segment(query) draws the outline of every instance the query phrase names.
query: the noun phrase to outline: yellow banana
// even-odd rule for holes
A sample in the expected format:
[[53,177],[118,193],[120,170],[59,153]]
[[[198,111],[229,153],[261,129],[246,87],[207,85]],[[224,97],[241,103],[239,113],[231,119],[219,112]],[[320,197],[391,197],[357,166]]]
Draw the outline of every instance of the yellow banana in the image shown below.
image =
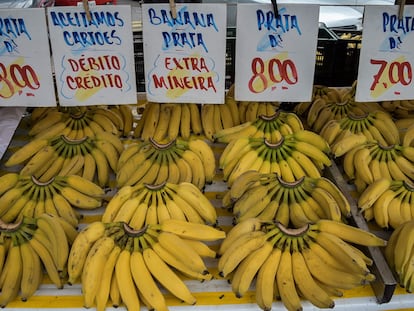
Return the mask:
[[264,310],[270,310],[275,299],[274,296],[274,287],[278,285],[276,285],[276,277],[279,265],[282,251],[279,247],[275,247],[270,254],[266,259],[260,268],[257,274],[256,280],[255,293],[256,301],[260,307]]
[[330,296],[321,286],[317,283],[307,267],[305,259],[300,251],[294,251],[291,256],[292,262],[292,268],[294,280],[296,285],[304,297],[315,306],[319,308],[334,308],[335,304],[334,300]]
[[226,250],[219,259],[218,263],[218,267],[219,273],[222,277],[225,277],[233,271],[241,261],[253,251],[263,246],[266,240],[266,234],[261,231],[256,231],[252,232],[248,232],[242,235],[230,246]]
[[164,296],[154,279],[147,266],[144,260],[143,255],[140,250],[135,250],[131,252],[130,259],[130,270],[135,284],[138,290],[145,300],[149,302],[150,304],[155,310],[166,311],[168,310],[167,304]]
[[95,305],[95,301],[98,290],[101,285],[101,281],[105,265],[115,245],[115,242],[113,238],[108,236],[103,236],[95,241],[88,252],[85,261],[83,265],[81,276],[82,291],[83,301],[84,307],[89,308]]
[[199,106],[198,104],[191,104],[193,103],[187,105],[190,111],[190,120],[191,130],[193,134],[197,135],[201,135],[203,132],[203,123],[201,117]]
[[207,197],[199,190],[197,186],[192,183],[183,182],[177,185],[169,183],[166,184],[166,186],[173,190],[179,196],[191,205],[201,216],[207,224],[216,224],[217,220],[217,213],[215,208]]
[[81,192],[76,189],[69,186],[64,186],[59,188],[59,190],[62,196],[72,205],[79,208],[84,209],[95,209],[102,206],[102,198],[99,198],[91,196]]
[[284,246],[281,256],[276,276],[276,281],[279,293],[282,301],[285,306],[288,310],[301,310],[302,308],[301,301],[298,292],[296,288],[295,283],[293,272],[292,256],[289,243]]
[[164,248],[158,243],[154,242],[151,246],[152,248],[162,260],[182,273],[187,276],[197,280],[211,280],[212,276],[208,271],[195,271],[188,265],[184,262],[180,260]]
[[115,279],[114,271],[116,262],[121,251],[121,246],[115,245],[108,257],[105,263],[102,271],[106,271],[102,275],[100,279],[100,284],[98,289],[96,293],[96,299],[95,297],[97,311],[103,311],[106,309],[108,301],[110,297],[111,282]]
[[16,244],[11,246],[8,251],[8,255],[5,264],[4,268],[0,276],[1,287],[0,298],[0,307],[4,308],[13,300],[17,297],[19,293],[21,280],[22,276],[23,266],[22,259],[22,255],[20,251],[20,247]]
[[162,231],[169,232],[177,235],[183,238],[192,240],[207,241],[214,241],[219,240],[225,238],[226,234],[225,232],[216,228],[203,224],[192,223],[187,221],[175,219],[170,219],[163,222],[159,225]]
[[179,136],[180,132],[180,126],[182,114],[182,110],[183,104],[172,104],[171,111],[171,117],[168,126],[167,133],[167,137],[168,141],[175,139]]
[[391,179],[385,178],[383,178],[376,181],[369,185],[368,186],[359,196],[357,204],[359,209],[363,211],[373,206],[374,202],[379,198],[379,196],[389,188],[391,184]]
[[171,111],[172,107],[168,104],[161,104],[160,107],[158,122],[153,134],[151,138],[158,142],[161,142],[165,140],[168,136],[168,130],[169,124],[171,117]]
[[8,173],[6,173],[0,176],[0,196],[4,194],[7,191],[16,186],[19,180],[19,175],[18,173],[10,172]]
[[43,279],[43,269],[41,261],[37,254],[32,248],[29,243],[26,241],[20,244],[20,249],[22,261],[22,272],[20,290],[20,296],[22,301],[26,301],[31,298],[38,289]]
[[343,192],[333,181],[326,177],[321,177],[316,180],[316,186],[324,189],[330,193],[338,204],[340,209],[343,216],[348,217],[350,216],[351,210],[350,202]]
[[230,231],[226,234],[226,236],[221,242],[218,252],[221,256],[225,251],[226,253],[227,249],[233,245],[233,243],[237,241],[240,236],[246,233],[260,230],[260,229],[262,225],[263,224],[261,220],[257,218],[251,218],[242,221],[233,226]]
[[264,262],[268,257],[271,253],[273,249],[273,243],[269,241],[266,241],[263,246],[251,252],[246,258],[242,260],[238,267],[236,269],[233,275],[231,284],[233,292],[235,293],[237,297],[243,297],[249,289],[251,285],[256,274]]
[[68,284],[74,284],[81,277],[82,271],[87,255],[93,244],[96,241],[100,238],[105,234],[105,226],[103,222],[97,221],[92,223],[91,223],[82,229],[78,234],[71,247],[68,259]]
[[190,109],[189,104],[184,104],[184,102],[181,106],[181,114],[179,131],[180,135],[183,139],[189,139],[191,135],[191,113]]
[[208,270],[202,258],[193,249],[183,242],[181,238],[173,233],[165,232],[161,232],[158,236],[158,243],[165,249],[178,259],[184,262],[188,266],[192,267],[193,271],[197,271],[201,273]]
[[120,253],[116,262],[115,267],[115,276],[118,284],[119,292],[123,302],[128,310],[140,310],[141,305],[131,271],[130,259],[131,257],[131,252],[129,248],[124,248]]
[[32,238],[28,241],[41,260],[46,271],[50,279],[55,286],[59,289],[63,288],[63,283],[56,265],[50,248],[41,242],[42,241],[36,237],[40,236],[38,234],[34,234]]
[[49,238],[51,242],[52,246],[51,251],[58,271],[62,272],[66,270],[66,266],[69,253],[69,247],[68,240],[66,234],[61,225],[57,220],[57,216],[53,216],[49,214],[43,213],[37,218],[37,222],[38,230],[43,230]]

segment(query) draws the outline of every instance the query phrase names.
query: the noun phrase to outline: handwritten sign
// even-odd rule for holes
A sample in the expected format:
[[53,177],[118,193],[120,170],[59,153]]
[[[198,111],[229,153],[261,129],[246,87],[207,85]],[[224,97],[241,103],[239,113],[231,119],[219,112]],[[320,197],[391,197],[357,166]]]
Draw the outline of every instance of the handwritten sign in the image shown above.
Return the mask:
[[21,107],[26,106],[34,107],[39,106],[56,106],[55,94],[54,91],[47,29],[44,9],[36,8],[31,9],[14,9],[0,10],[0,106],[17,106]]
[[148,99],[155,102],[198,103],[208,103],[217,104],[224,103],[225,87],[226,23],[226,4],[176,4],[176,18],[173,17],[168,4],[142,4],[145,72],[146,94]]
[[368,6],[365,10],[363,29],[363,34],[357,81],[356,100],[363,101],[401,100],[414,98],[413,68],[414,64],[414,6],[410,5],[405,5],[402,17],[400,21],[398,14],[399,6]]
[[111,6],[102,5],[98,6],[91,6],[90,15],[90,21],[82,7],[56,7],[48,8],[48,17],[56,76],[56,82],[60,106],[82,106],[102,104],[110,105],[136,103],[136,85],[134,61],[134,53],[132,36],[131,9],[129,5],[121,5]]
[[267,101],[305,101],[311,98],[314,75],[318,29],[319,6],[313,5],[278,4],[279,16],[275,15],[272,4],[238,4],[237,9],[235,91],[236,100]]

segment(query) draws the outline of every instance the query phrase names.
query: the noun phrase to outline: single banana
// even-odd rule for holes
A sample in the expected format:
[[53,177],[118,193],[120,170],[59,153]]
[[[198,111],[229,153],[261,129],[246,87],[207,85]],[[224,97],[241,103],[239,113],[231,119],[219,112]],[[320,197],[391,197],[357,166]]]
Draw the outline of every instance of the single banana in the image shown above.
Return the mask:
[[106,271],[102,275],[100,279],[100,284],[98,289],[96,293],[96,299],[95,297],[96,305],[96,311],[103,311],[106,309],[110,295],[111,284],[115,276],[115,265],[117,261],[119,255],[121,251],[121,246],[115,245],[108,257],[105,263],[102,271]]
[[290,243],[287,243],[287,246],[286,243],[282,252],[276,276],[276,281],[279,293],[283,304],[289,310],[302,310],[302,306],[300,298],[295,283],[293,271],[292,256],[290,248]]
[[140,250],[135,250],[131,252],[130,259],[130,269],[132,277],[137,288],[140,293],[149,304],[156,310],[165,311],[169,310],[164,296],[153,277],[146,264],[144,260],[143,255]]
[[162,231],[163,231],[175,234],[183,238],[187,239],[203,241],[214,241],[222,239],[226,237],[225,231],[203,224],[192,223],[187,221],[175,219],[166,220],[159,225]]
[[82,289],[83,303],[84,307],[89,308],[95,305],[95,301],[98,290],[101,285],[101,281],[105,265],[111,253],[115,246],[115,242],[113,238],[109,236],[103,236],[95,241],[88,252],[82,268],[81,279]]
[[179,136],[180,132],[180,127],[182,114],[182,110],[183,104],[172,104],[171,109],[171,115],[170,120],[168,125],[167,134],[166,136],[168,141],[174,140],[175,139]]
[[191,113],[189,105],[192,105],[183,103],[182,105],[181,103],[181,113],[179,131],[180,136],[184,139],[189,139],[191,135]]
[[39,288],[43,280],[43,269],[42,264],[40,258],[27,241],[20,244],[20,249],[22,261],[22,272],[20,290],[20,296],[22,301],[26,301],[31,298],[34,294]]
[[17,297],[19,293],[23,269],[22,256],[20,248],[17,244],[15,246],[13,242],[8,251],[8,255],[5,264],[4,268],[0,276],[0,283],[1,288],[0,297],[0,307],[4,308],[13,300]]
[[9,173],[5,173],[1,176],[0,177],[0,196],[17,185],[20,178],[18,173],[10,172]]
[[141,305],[131,271],[130,259],[131,257],[131,252],[129,248],[124,248],[120,253],[116,262],[115,267],[115,274],[116,280],[118,284],[119,292],[123,302],[128,310],[140,310]]
[[274,287],[278,285],[276,285],[276,278],[282,252],[280,248],[275,247],[270,254],[266,259],[260,268],[257,274],[256,278],[255,293],[256,301],[261,309],[266,310],[271,310],[274,299]]
[[98,221],[91,223],[82,229],[78,234],[71,247],[70,252],[68,258],[68,284],[74,284],[81,277],[82,271],[87,255],[93,244],[96,241],[100,238],[105,234],[105,226],[103,222]]

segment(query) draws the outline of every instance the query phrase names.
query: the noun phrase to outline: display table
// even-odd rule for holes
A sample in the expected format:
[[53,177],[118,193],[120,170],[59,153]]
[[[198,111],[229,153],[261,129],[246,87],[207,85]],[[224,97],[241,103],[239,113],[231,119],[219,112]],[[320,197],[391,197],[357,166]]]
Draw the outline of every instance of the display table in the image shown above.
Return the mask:
[[[261,310],[255,303],[254,292],[250,291],[243,298],[236,298],[227,281],[219,277],[216,268],[216,259],[208,259],[207,264],[215,278],[210,281],[202,282],[191,280],[185,280],[197,299],[197,304],[193,306],[185,305],[170,295],[166,294],[168,304],[171,310],[236,310],[240,311]],[[334,299],[336,304],[334,310],[364,310],[368,311],[387,310],[414,310],[414,295],[406,293],[404,289],[397,286],[392,286],[391,299],[385,303],[378,303],[378,290],[369,284],[352,290],[344,291],[344,296]],[[42,285],[35,295],[26,302],[16,300],[8,305],[6,309],[21,310],[38,310],[42,309],[53,310],[85,310],[82,304],[81,287],[79,283],[72,286],[66,284],[63,289],[56,289],[52,283],[46,277]],[[13,137],[21,119],[25,114],[25,108],[0,108],[0,159],[4,155]],[[219,177],[212,184],[206,186],[205,193],[216,207],[219,215],[218,225],[227,231],[231,228],[232,221],[230,213],[220,207],[222,193],[226,186]],[[103,210],[86,211],[81,226],[99,219]],[[319,310],[308,302],[303,301],[303,310]],[[281,302],[276,301],[272,310],[286,310]],[[108,306],[107,310],[127,310],[123,307],[116,308]]]

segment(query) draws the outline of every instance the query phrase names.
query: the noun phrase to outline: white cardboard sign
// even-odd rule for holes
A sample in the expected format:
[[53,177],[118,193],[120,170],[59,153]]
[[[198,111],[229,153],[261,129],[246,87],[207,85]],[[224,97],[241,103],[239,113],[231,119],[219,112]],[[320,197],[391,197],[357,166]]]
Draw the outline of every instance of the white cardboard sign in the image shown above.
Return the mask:
[[143,4],[142,9],[146,94],[148,100],[156,102],[189,103],[206,103],[219,104],[224,103],[225,87],[226,24],[226,4],[222,3],[208,4],[182,4],[176,3],[176,10],[177,15],[174,20],[169,4]]
[[0,10],[0,106],[17,106],[21,107],[26,106],[32,107],[43,106],[56,106],[53,78],[45,14],[45,10],[41,8],[32,8],[28,9],[4,9]]
[[238,4],[237,9],[235,94],[236,100],[265,101],[306,101],[311,99],[314,76],[318,30],[319,6],[310,4],[283,4],[279,3],[278,8],[279,16],[277,17],[271,4]]
[[104,104],[111,105],[136,103],[137,97],[131,17],[131,7],[127,5],[97,5],[90,7],[90,21],[83,7],[50,7],[47,12],[56,78],[56,83],[60,106],[83,106]]
[[413,75],[414,53],[414,5],[405,5],[401,21],[398,15],[399,6],[394,6],[366,6],[364,15],[363,34],[357,81],[356,98],[357,101],[374,101],[395,100],[414,99]]

